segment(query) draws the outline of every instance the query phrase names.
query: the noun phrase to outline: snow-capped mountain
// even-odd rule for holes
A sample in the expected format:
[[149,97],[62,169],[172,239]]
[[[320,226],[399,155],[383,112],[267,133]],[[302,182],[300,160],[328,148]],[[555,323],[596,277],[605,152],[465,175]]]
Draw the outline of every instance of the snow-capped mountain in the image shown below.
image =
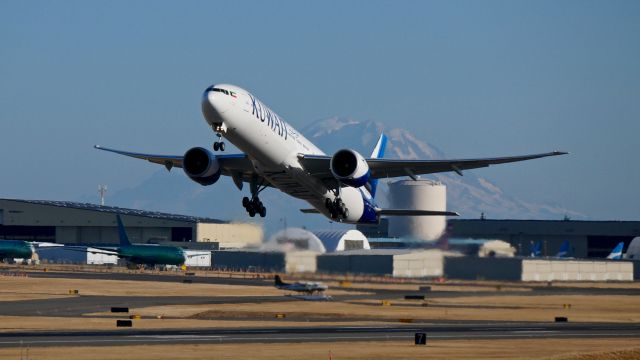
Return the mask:
[[[348,226],[329,222],[324,216],[301,214],[298,209],[310,207],[306,202],[289,197],[274,189],[269,189],[260,195],[268,210],[266,219],[249,218],[241,204],[242,196],[248,196],[247,186],[241,193],[231,181],[223,176],[215,185],[204,187],[190,180],[178,168],[170,173],[162,169],[140,184],[132,188],[119,191],[107,198],[108,205],[203,216],[235,221],[247,221],[264,222],[266,234],[272,233],[285,225],[312,228],[338,228]],[[348,147],[360,152],[367,158],[381,131],[385,132],[389,139],[385,157],[403,159],[441,159],[446,158],[443,152],[404,129],[385,127],[382,123],[371,121],[361,121],[349,118],[334,117],[314,122],[302,130],[303,134],[329,155],[342,148]],[[581,214],[553,205],[527,203],[502,192],[498,186],[468,170],[463,177],[449,173],[431,175],[426,177],[440,181],[447,186],[448,209],[456,211],[466,218],[477,218],[483,212],[487,218],[512,218],[561,219],[566,215],[575,218],[583,218]],[[381,206],[386,206],[386,184],[381,184],[378,200]],[[80,201],[94,201],[94,196],[84,196]]]

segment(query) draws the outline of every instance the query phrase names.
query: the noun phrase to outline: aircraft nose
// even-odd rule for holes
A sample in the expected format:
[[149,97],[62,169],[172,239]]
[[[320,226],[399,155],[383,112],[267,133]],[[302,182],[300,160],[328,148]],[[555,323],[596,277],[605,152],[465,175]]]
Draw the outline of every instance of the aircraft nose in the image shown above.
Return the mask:
[[224,93],[216,90],[214,86],[210,86],[204,91],[201,102],[203,115],[209,124],[217,124],[222,123],[222,119],[221,115],[227,110],[228,106],[228,102],[226,98]]

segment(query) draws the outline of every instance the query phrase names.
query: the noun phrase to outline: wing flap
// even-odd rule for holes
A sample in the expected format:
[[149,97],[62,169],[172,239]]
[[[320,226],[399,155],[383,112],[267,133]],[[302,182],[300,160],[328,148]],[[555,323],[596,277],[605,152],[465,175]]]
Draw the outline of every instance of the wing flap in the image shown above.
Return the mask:
[[321,212],[314,208],[311,208],[307,209],[300,209],[301,212],[307,214],[321,214],[319,213]]
[[444,211],[420,210],[410,209],[378,209],[375,211],[382,216],[459,216],[459,213],[456,212]]

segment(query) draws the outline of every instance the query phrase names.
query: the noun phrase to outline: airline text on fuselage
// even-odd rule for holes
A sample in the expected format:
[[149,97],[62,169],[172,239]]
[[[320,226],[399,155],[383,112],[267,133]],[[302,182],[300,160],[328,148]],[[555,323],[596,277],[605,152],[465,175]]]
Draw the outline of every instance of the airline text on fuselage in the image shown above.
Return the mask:
[[262,122],[266,122],[269,127],[277,134],[282,137],[286,140],[288,137],[288,130],[285,122],[276,114],[266,106],[253,96],[249,94],[252,104],[252,115],[253,115]]

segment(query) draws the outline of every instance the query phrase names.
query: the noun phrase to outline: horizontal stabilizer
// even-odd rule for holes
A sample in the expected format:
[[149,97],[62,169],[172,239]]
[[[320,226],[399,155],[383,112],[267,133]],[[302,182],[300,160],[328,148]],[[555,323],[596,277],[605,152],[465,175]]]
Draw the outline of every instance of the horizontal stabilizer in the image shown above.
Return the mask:
[[407,209],[376,209],[376,212],[381,215],[392,216],[459,216],[458,212],[440,211],[423,210]]
[[316,209],[312,208],[310,209],[300,209],[301,212],[307,214],[317,214],[321,213]]

